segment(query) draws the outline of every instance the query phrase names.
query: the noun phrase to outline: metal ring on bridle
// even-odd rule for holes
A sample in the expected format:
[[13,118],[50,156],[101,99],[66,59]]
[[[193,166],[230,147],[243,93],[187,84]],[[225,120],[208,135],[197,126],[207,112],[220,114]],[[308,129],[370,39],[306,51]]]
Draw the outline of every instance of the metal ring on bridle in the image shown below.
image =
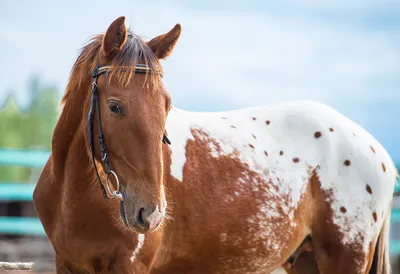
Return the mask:
[[[110,195],[110,198],[113,199],[116,197],[121,200],[123,200],[123,198],[121,192],[119,191],[120,187],[120,185],[119,180],[117,175],[113,170],[109,170],[109,173],[107,173],[106,178],[106,187]],[[112,191],[110,187],[109,176],[111,173],[114,177],[116,181],[117,186],[115,191]]]

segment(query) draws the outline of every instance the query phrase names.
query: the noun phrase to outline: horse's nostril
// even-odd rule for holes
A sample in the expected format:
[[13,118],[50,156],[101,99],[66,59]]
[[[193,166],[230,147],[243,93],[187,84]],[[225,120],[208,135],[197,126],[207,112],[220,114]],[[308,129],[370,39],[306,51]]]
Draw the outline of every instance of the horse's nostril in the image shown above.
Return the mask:
[[148,228],[149,226],[149,224],[143,216],[145,212],[145,210],[146,209],[142,208],[139,210],[138,217],[138,223],[140,226]]

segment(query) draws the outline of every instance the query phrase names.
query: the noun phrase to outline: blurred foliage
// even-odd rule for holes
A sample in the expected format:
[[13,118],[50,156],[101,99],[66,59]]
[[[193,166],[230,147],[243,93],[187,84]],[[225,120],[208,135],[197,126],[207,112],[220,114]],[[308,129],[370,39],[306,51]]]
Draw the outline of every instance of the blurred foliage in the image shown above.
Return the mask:
[[[39,77],[35,76],[30,79],[27,89],[27,93],[31,96],[30,102],[26,108],[22,109],[16,104],[12,96],[12,90],[5,93],[8,94],[3,106],[0,106],[0,147],[30,149],[38,149],[51,150],[51,141],[53,130],[57,120],[57,110],[59,97],[57,89],[55,87],[43,85],[40,81]],[[38,171],[32,170],[27,168],[10,166],[0,166],[0,181],[26,181],[30,180],[37,175]]]

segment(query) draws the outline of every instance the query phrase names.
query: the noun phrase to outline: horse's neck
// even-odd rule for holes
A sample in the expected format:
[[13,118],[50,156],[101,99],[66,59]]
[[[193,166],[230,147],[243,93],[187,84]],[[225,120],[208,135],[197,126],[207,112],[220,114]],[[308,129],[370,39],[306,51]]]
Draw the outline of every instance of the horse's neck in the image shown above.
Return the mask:
[[191,120],[192,113],[175,108],[171,110],[168,116],[166,126],[168,137],[171,141],[171,145],[163,145],[164,182],[167,195],[168,210],[170,217],[174,218],[175,211],[178,199],[182,199],[181,193],[186,186],[182,185],[183,175],[183,168],[186,161],[185,153],[186,155],[186,143],[190,133],[189,130],[188,124]]
[[[87,151],[86,146],[85,137],[83,128],[79,127],[74,137],[71,141],[64,164],[64,173],[69,175],[68,184],[72,185],[68,187],[88,188],[92,185],[97,188],[96,178],[94,168]],[[101,167],[97,167],[100,169],[99,172],[101,171]]]
[[64,181],[68,178],[68,184],[75,184],[76,182],[82,187],[96,180],[93,167],[92,167],[86,146],[85,138],[84,125],[82,122],[84,119],[82,111],[77,111],[78,106],[72,103],[72,101],[66,103],[53,133],[52,152],[52,157],[53,173],[58,180],[65,183]]
[[[71,92],[66,100],[61,114],[59,118],[53,133],[52,146],[52,150],[53,166],[54,164],[53,171],[57,173],[62,171],[70,149],[70,147],[74,139],[81,136],[76,136],[76,134],[80,134],[83,132],[78,132],[84,119],[82,110],[84,106],[85,98],[87,96],[87,92],[86,92],[81,88],[80,90],[72,91]],[[83,155],[81,153],[75,155]]]
[[[58,192],[60,196],[54,198],[54,202],[61,210],[59,217],[62,216],[62,222],[68,229],[61,228],[57,230],[68,239],[71,244],[62,242],[60,244],[63,248],[66,244],[70,248],[74,246],[81,250],[91,245],[99,247],[99,250],[90,249],[80,258],[72,256],[73,259],[90,261],[93,256],[97,258],[100,254],[108,259],[109,254],[106,252],[120,252],[131,256],[138,243],[137,234],[124,228],[122,223],[119,219],[119,202],[115,200],[105,200],[99,186],[91,158],[86,148],[85,129],[80,125],[76,131],[69,144],[66,154],[63,159],[64,165],[62,169],[63,175],[57,177],[61,178],[57,183]],[[104,228],[100,233],[96,229],[99,227]],[[99,166],[99,171],[100,175],[104,174]],[[104,178],[101,179],[105,182]]]

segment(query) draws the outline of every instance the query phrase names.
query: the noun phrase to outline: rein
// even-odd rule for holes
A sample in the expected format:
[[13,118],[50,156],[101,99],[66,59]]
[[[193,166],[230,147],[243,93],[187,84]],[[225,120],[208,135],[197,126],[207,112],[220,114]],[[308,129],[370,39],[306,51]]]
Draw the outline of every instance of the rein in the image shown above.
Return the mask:
[[[100,109],[99,104],[99,89],[97,83],[99,77],[103,74],[108,73],[111,67],[107,65],[100,67],[96,66],[92,73],[92,82],[91,99],[90,108],[88,114],[88,140],[91,151],[91,156],[93,164],[99,184],[103,194],[104,199],[112,199],[116,198],[116,197],[122,201],[124,199],[122,193],[119,191],[120,187],[120,183],[117,174],[112,170],[106,149],[105,141],[101,123]],[[94,156],[93,133],[93,126],[94,110],[96,113],[99,131],[98,138],[98,142],[100,147],[101,159],[105,167],[106,179],[105,188],[102,182],[96,165]],[[137,64],[134,69],[135,69],[135,73],[142,74],[150,73],[152,72],[151,68],[145,65],[141,64]],[[112,175],[116,181],[116,190],[112,191],[110,185],[109,176]],[[170,145],[172,144],[164,132],[162,141],[166,144]],[[163,75],[158,71],[154,71],[162,77]]]

